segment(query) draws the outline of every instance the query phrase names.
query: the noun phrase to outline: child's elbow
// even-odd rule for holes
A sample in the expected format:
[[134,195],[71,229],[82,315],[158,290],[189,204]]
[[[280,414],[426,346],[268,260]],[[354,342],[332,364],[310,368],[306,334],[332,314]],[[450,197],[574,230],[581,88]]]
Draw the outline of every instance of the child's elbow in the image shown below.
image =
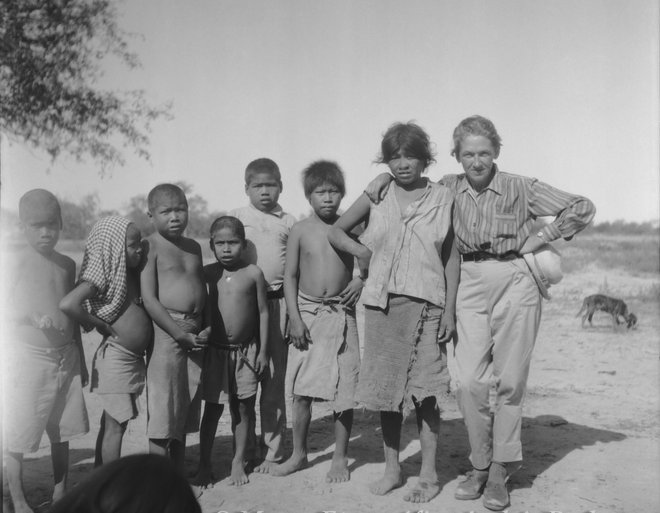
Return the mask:
[[59,303],[59,309],[64,313],[67,315],[71,316],[75,311],[75,305],[73,301],[67,296],[65,296]]

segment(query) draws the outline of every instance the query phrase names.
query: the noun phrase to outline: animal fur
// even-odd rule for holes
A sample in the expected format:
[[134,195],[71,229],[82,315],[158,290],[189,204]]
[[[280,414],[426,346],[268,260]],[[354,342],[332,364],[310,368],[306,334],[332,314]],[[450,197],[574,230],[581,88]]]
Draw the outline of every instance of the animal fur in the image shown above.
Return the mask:
[[583,301],[582,306],[576,317],[582,315],[582,326],[584,329],[587,319],[591,327],[593,315],[597,311],[602,311],[611,315],[614,329],[621,324],[621,318],[624,319],[628,329],[635,327],[637,323],[637,317],[632,313],[628,311],[628,308],[624,301],[601,294],[596,294],[586,297]]

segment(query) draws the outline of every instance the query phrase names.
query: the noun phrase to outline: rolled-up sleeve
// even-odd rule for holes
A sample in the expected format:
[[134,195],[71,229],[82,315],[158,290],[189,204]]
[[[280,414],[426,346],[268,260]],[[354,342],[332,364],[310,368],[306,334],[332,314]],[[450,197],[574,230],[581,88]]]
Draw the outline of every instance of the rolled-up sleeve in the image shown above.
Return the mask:
[[596,208],[592,201],[585,197],[567,193],[535,179],[530,179],[527,183],[527,193],[529,213],[536,217],[547,216],[556,216],[555,220],[542,228],[542,232],[547,241],[552,241],[561,237],[569,241],[577,233],[586,228],[595,216]]

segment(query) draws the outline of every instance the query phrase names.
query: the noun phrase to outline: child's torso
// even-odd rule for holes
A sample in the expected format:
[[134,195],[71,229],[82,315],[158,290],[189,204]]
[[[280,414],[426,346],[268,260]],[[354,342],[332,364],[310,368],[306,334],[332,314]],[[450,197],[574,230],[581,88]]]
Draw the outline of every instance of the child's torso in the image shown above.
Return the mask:
[[157,276],[158,298],[161,304],[166,308],[185,313],[201,313],[205,304],[206,290],[202,274],[202,266],[201,255],[181,249],[171,244],[159,244],[157,248]]
[[216,283],[218,295],[217,304],[217,312],[221,317],[228,344],[242,344],[251,340],[259,334],[259,316],[257,303],[256,286],[254,279],[244,268],[233,273],[224,271]]
[[122,312],[112,326],[118,336],[117,343],[129,350],[140,355],[144,353],[151,340],[153,327],[151,319],[142,305],[137,278],[133,273],[129,273],[127,277],[127,282],[128,288],[125,306]]
[[338,295],[346,286],[352,278],[353,258],[350,254],[340,254],[329,243],[327,237],[329,226],[322,223],[310,220],[303,225],[300,237],[298,269],[299,273],[299,279],[298,284],[299,290],[306,294],[317,297],[332,297]]
[[284,213],[281,217],[271,214],[261,212],[252,207],[245,207],[231,212],[244,224],[248,244],[244,256],[246,262],[259,266],[263,273],[270,289],[275,289],[282,285],[284,271],[286,250],[288,238],[291,228],[295,221],[290,215]]
[[[15,277],[8,277],[14,279],[9,301],[11,306],[21,318],[20,322],[14,326],[14,335],[20,342],[40,347],[60,347],[71,343],[73,339],[73,328],[74,324],[71,319],[60,310],[59,305],[60,300],[72,289],[74,278],[63,263],[64,256],[59,255],[51,259],[45,258],[35,252],[26,251],[16,256],[21,259],[20,264],[13,268],[19,271]],[[48,316],[52,321],[52,328],[42,329],[32,326],[30,319],[36,316],[41,317]]]

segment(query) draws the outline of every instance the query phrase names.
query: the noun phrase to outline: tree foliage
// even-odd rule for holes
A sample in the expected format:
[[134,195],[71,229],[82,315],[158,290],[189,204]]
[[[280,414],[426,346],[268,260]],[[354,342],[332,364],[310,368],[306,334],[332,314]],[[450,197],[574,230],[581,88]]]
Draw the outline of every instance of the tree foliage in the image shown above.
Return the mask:
[[102,73],[102,62],[108,57],[114,57],[130,69],[140,65],[137,56],[129,50],[127,41],[130,35],[118,26],[116,5],[112,0],[1,0],[0,5],[0,130],[8,136],[46,150],[54,160],[64,151],[79,160],[89,156],[101,165],[101,173],[112,165],[125,163],[121,148],[130,147],[140,156],[148,159],[148,134],[152,121],[169,114],[169,106],[150,106],[141,90],[107,91],[95,86]]

